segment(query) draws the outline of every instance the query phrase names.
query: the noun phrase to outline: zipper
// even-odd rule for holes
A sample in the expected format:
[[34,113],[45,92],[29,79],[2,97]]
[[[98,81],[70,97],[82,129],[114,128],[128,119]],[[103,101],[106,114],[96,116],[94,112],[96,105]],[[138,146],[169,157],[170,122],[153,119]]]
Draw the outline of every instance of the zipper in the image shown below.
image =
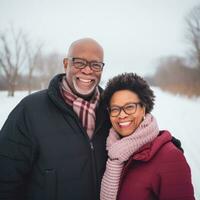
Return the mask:
[[92,142],[90,142],[90,147],[92,151],[94,150],[94,146]]
[[97,199],[98,198],[97,195],[97,181],[98,183],[97,175],[96,166],[97,168],[95,158],[95,151],[94,153],[95,148],[93,143],[92,141],[88,142],[90,143],[91,155],[92,163],[92,167],[93,181],[93,185],[94,189],[93,194],[93,199]]

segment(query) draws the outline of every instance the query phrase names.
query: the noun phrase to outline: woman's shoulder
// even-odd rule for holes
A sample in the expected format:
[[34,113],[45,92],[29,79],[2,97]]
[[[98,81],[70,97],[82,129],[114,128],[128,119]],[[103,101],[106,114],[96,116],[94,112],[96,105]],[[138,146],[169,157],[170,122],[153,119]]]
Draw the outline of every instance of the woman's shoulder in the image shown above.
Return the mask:
[[161,131],[159,135],[155,140],[152,145],[152,150],[156,151],[157,156],[161,157],[159,158],[166,162],[170,161],[170,162],[174,160],[175,161],[177,162],[179,160],[184,160],[184,155],[182,151],[174,144],[172,140],[172,136],[170,132],[165,130],[166,131]]
[[[173,172],[178,171],[186,171],[190,172],[190,168],[185,157],[183,152],[177,147],[173,144],[172,140],[168,139],[170,140],[166,140],[166,142],[161,145],[159,149],[157,149],[157,151],[154,157],[155,162],[157,163],[157,167],[158,171],[162,172],[166,172],[173,171]],[[162,135],[158,136],[158,141],[159,137],[163,137],[165,134],[169,134],[172,135],[168,132],[165,132],[161,134],[164,134],[163,136]]]

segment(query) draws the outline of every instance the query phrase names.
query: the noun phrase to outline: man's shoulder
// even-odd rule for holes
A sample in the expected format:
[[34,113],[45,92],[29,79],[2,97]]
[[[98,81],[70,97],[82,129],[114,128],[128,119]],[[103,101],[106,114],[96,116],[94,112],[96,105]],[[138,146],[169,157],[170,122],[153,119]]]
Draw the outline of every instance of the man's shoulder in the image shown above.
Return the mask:
[[41,90],[28,95],[22,99],[22,102],[26,104],[29,103],[27,104],[37,102],[42,100],[43,99],[47,97],[47,89],[43,90]]

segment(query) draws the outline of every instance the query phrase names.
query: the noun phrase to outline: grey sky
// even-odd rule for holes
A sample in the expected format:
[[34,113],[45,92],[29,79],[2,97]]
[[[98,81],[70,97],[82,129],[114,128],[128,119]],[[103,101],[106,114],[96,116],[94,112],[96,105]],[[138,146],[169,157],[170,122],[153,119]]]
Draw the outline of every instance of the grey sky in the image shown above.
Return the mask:
[[151,74],[155,71],[157,59],[162,56],[174,55],[184,55],[187,49],[187,46],[184,37],[184,18],[193,6],[197,5],[200,1],[196,0],[98,0],[33,0],[0,0],[0,30],[7,28],[9,23],[13,23],[16,28],[21,28],[32,36],[32,38],[44,41],[46,46],[47,51],[55,50],[62,54],[66,53],[67,49],[72,41],[84,37],[92,37],[101,43],[105,50],[105,60],[106,66],[103,74],[105,78],[127,71],[133,71],[143,75]]

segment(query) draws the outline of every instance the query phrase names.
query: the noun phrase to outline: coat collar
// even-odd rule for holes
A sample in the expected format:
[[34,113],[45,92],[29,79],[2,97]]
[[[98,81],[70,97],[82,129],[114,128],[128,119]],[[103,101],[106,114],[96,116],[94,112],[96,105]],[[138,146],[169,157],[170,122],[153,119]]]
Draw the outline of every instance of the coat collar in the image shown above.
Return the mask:
[[143,161],[147,161],[151,160],[160,148],[162,148],[163,145],[171,141],[172,140],[172,136],[171,135],[168,131],[164,130],[165,131],[160,131],[159,135],[158,136],[153,142],[149,143],[148,143],[141,148],[129,159],[130,161],[134,160]]

